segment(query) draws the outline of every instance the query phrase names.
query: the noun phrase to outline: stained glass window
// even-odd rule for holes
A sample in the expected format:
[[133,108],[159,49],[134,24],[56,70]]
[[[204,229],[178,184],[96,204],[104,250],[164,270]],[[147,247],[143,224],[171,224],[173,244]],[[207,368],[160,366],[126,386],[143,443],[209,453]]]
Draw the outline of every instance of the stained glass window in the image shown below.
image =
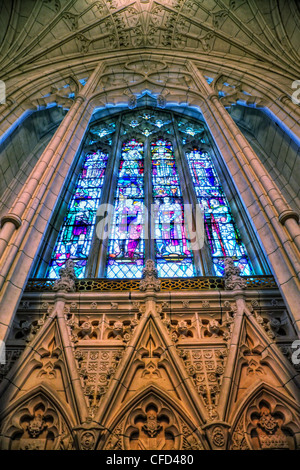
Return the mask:
[[153,219],[154,223],[156,258],[158,273],[159,277],[187,277],[195,275],[192,255],[184,228],[183,200],[181,192],[178,173],[171,143],[164,140],[159,140],[151,144],[152,164],[152,178],[153,192],[154,212]]
[[106,277],[111,278],[141,278],[144,261],[143,217],[144,215],[143,207],[144,197],[144,167],[143,144],[133,139],[123,144],[121,156],[114,208],[114,213],[108,250],[108,256]]
[[[193,203],[183,198],[181,185],[193,182],[196,195],[204,213],[206,237],[211,250],[216,275],[224,276],[224,257],[231,256],[244,275],[252,275],[254,272],[211,158],[207,150],[209,144],[206,125],[201,118],[196,121],[185,115],[180,115],[168,110],[156,109],[147,106],[117,115],[95,120],[88,130],[84,146],[85,160],[54,248],[46,276],[52,278],[59,277],[59,270],[70,257],[75,261],[76,277],[81,278],[86,276],[86,268],[92,241],[95,237],[96,214],[100,201],[109,202],[101,193],[104,182],[109,148],[118,148],[118,139],[124,139],[120,155],[111,155],[111,169],[115,167],[115,159],[120,159],[118,176],[106,175],[109,181],[114,181],[114,212],[110,222],[110,230],[107,249],[99,251],[97,263],[99,271],[90,274],[112,278],[141,278],[145,260],[145,253],[152,253],[153,247],[159,277],[191,277],[202,271],[198,256],[193,252],[186,226],[190,221],[190,213],[184,221],[184,202]],[[178,132],[181,140],[181,144],[193,149],[186,154],[186,161],[176,161],[170,138]],[[189,169],[191,176],[187,181],[180,181],[181,176]],[[152,207],[144,207],[145,194],[148,202],[152,198]],[[145,179],[144,166],[151,171],[151,176]],[[147,155],[144,155],[144,144],[140,141],[146,142]],[[151,215],[151,228],[145,225],[150,219]],[[44,269],[41,263],[40,271],[44,276]],[[182,165],[180,174],[176,165]],[[148,238],[148,227],[152,232]],[[205,145],[205,151],[198,148]],[[93,269],[93,259],[89,265]]]
[[243,275],[249,275],[253,274],[251,266],[246,250],[234,221],[230,208],[211,158],[207,152],[195,150],[186,154],[197,197],[202,207],[205,218],[205,227],[208,241],[210,245],[216,274],[220,276],[224,276],[224,257],[229,256],[235,260],[235,264],[239,266]]
[[86,155],[83,167],[79,176],[74,194],[70,201],[65,219],[58,237],[47,273],[47,277],[52,278],[59,278],[59,270],[69,258],[74,260],[76,277],[80,278],[84,277],[87,260],[91,245],[95,222],[97,209],[99,205],[108,156],[109,154],[98,151]]

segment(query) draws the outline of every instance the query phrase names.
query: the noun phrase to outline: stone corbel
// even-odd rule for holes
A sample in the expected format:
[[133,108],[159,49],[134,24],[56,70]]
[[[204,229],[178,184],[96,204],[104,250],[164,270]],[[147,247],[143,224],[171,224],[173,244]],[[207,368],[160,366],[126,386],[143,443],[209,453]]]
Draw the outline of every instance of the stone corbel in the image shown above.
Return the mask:
[[287,102],[291,102],[292,100],[290,96],[284,93],[283,94],[279,96],[278,101],[279,101],[285,104]]
[[74,427],[73,430],[77,449],[84,450],[95,450],[97,447],[100,439],[105,429],[103,426],[97,423],[94,423],[89,420],[79,426]]
[[210,93],[207,97],[210,101],[213,101],[215,99],[219,100],[219,97],[217,93],[213,92],[214,93]]
[[166,98],[170,93],[171,92],[167,89],[165,89],[158,95],[157,100],[157,106],[160,108],[165,108],[166,106]]

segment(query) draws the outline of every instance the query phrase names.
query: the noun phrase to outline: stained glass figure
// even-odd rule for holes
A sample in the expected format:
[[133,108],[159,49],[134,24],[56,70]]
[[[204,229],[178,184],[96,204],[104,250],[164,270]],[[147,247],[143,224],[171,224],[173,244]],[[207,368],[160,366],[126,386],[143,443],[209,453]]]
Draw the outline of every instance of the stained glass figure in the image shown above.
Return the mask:
[[159,140],[151,144],[152,164],[152,178],[153,190],[154,212],[153,217],[155,237],[156,260],[159,277],[187,277],[195,275],[193,263],[192,251],[190,249],[184,226],[183,200],[181,192],[178,173],[171,143],[164,140]]
[[97,151],[86,155],[82,170],[79,176],[74,194],[69,204],[66,216],[57,240],[46,276],[50,278],[59,278],[59,269],[64,266],[67,259],[72,259],[75,263],[75,271],[76,277],[80,278],[84,277],[87,260],[90,249],[96,218],[96,212],[99,205],[108,156],[108,154],[101,151]]
[[243,275],[251,275],[253,272],[246,250],[234,221],[229,204],[223,190],[211,158],[208,153],[195,148],[192,152],[188,152],[186,155],[198,200],[202,207],[204,213],[207,238],[211,248],[215,270],[218,276],[224,276],[224,258],[230,256],[235,260],[235,264],[239,266]]
[[144,260],[143,220],[144,212],[144,175],[143,144],[133,139],[123,144],[121,156],[114,208],[114,213],[108,250],[108,259],[107,264],[106,277],[111,278],[141,278]]

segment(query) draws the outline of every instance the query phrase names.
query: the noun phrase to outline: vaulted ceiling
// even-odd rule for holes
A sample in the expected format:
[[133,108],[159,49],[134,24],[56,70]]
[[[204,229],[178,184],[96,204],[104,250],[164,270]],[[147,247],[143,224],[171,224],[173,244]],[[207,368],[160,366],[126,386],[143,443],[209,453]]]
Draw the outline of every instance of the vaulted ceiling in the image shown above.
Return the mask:
[[98,1],[86,0],[1,0],[0,5],[0,65],[1,75],[6,77],[20,69],[25,70],[44,63],[54,63],[74,59],[81,60],[88,57],[119,54],[134,50],[153,50],[198,59],[202,56],[245,62],[255,60],[269,68],[273,67],[299,78],[300,35],[300,10],[298,0],[214,0],[102,0]]

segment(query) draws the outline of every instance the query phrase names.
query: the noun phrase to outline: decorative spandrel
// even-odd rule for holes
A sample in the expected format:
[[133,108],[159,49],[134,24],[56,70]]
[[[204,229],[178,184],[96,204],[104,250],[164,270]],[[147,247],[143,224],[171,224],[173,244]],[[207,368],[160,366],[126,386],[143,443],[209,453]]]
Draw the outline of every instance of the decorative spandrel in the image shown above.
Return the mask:
[[68,207],[66,215],[54,249],[48,270],[46,276],[50,278],[58,278],[60,268],[63,267],[68,259],[72,259],[74,262],[75,274],[77,278],[84,278],[86,266],[95,226],[96,214],[99,204],[106,168],[108,158],[108,154],[98,149],[99,151],[87,154],[72,197]]
[[231,257],[234,261],[235,265],[239,267],[242,275],[251,275],[253,272],[246,250],[233,218],[228,201],[225,195],[211,158],[207,152],[194,148],[193,151],[186,153],[187,160],[198,200],[202,207],[204,213],[206,234],[211,250],[216,273],[219,277],[224,275],[224,261],[226,257]]
[[178,173],[171,143],[164,140],[159,140],[151,144],[152,164],[152,178],[154,210],[153,218],[154,220],[155,240],[156,260],[159,277],[189,277],[195,275],[192,253],[186,234],[184,223],[183,201]]
[[111,278],[141,278],[144,261],[144,239],[143,235],[144,201],[144,167],[143,144],[133,139],[123,144],[115,199],[114,210],[111,232],[108,250],[108,257],[106,273],[106,277]]

